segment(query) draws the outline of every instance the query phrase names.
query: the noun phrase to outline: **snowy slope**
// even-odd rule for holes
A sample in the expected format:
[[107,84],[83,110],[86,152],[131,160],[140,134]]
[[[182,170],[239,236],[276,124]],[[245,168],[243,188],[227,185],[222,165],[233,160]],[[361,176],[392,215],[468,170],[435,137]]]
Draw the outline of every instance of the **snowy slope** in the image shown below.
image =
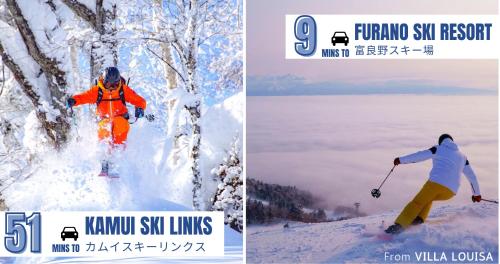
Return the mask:
[[247,263],[360,263],[373,262],[377,263],[392,262],[385,258],[385,252],[392,254],[411,254],[410,262],[417,262],[415,252],[435,252],[440,255],[443,251],[448,257],[448,262],[451,262],[451,253],[480,251],[492,253],[494,263],[498,263],[498,207],[492,204],[482,203],[463,206],[453,206],[449,205],[433,208],[427,223],[420,226],[415,226],[398,235],[391,241],[383,241],[374,235],[383,233],[382,228],[392,223],[398,212],[388,213],[335,222],[314,224],[292,223],[290,229],[284,229],[282,224],[267,226],[252,226],[247,229]]
[[[165,136],[156,123],[150,123],[143,119],[132,125],[129,134],[126,150],[122,152],[117,152],[114,162],[118,165],[121,178],[115,181],[98,177],[103,148],[97,141],[97,125],[93,119],[86,119],[84,113],[75,120],[76,124],[73,140],[61,153],[46,150],[42,160],[34,161],[36,170],[26,176],[26,180],[16,182],[4,190],[7,204],[11,210],[162,210],[166,209],[175,210],[180,209],[172,203],[191,209],[192,201],[190,173],[182,174],[183,170],[190,170],[189,164],[172,169],[167,161],[172,147],[172,139]],[[209,171],[221,162],[234,137],[241,137],[243,94],[239,93],[223,102],[208,109],[204,122],[202,170],[205,177],[213,178]],[[38,136],[33,129],[27,129],[23,139],[24,144],[34,149],[43,147],[35,141]]]
[[[45,152],[42,160],[33,161],[35,170],[27,175],[25,180],[17,180],[3,191],[3,195],[10,210],[28,211],[33,210],[47,211],[52,210],[56,211],[111,210],[122,211],[126,210],[151,211],[181,211],[192,210],[192,185],[189,173],[183,174],[183,167],[189,168],[188,164],[175,169],[170,168],[167,161],[171,149],[172,139],[166,136],[157,125],[142,119],[131,126],[126,151],[116,153],[114,160],[118,167],[120,179],[110,179],[97,176],[100,170],[100,159],[103,148],[98,142],[95,121],[82,114],[76,121],[73,141],[60,153],[49,150]],[[242,235],[231,229],[226,227],[225,234],[226,257],[211,260],[242,262]],[[226,145],[229,147],[233,136],[229,132],[222,134],[208,128],[205,132],[207,137],[206,151],[221,154]],[[241,108],[231,104],[231,107],[222,107],[228,103],[213,106],[218,114],[211,119],[214,122],[221,122],[218,117],[239,112]],[[203,163],[206,167],[203,173],[210,175],[210,169],[214,167],[223,159],[217,155],[217,160],[203,159]],[[25,144],[37,148],[42,147],[35,144],[37,134],[27,132],[24,136]],[[235,133],[240,133],[236,127],[242,125],[234,119],[228,119],[228,128]],[[227,100],[241,102],[242,94]],[[40,260],[24,259],[17,260],[23,263],[31,261],[35,263]],[[154,261],[158,259],[148,259],[145,261]],[[57,259],[57,263],[65,260]],[[211,116],[207,114],[208,122]]]

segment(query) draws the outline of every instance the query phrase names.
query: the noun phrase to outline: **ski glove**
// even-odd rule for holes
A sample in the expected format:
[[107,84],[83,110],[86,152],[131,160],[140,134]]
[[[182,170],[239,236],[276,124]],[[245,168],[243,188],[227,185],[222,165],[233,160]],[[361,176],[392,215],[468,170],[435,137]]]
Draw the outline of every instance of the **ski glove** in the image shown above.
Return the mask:
[[136,118],[140,118],[144,117],[144,110],[142,108],[138,107],[136,107],[135,110],[135,116]]
[[481,200],[481,195],[477,195],[479,196],[472,196],[472,200],[475,204],[475,202],[480,202]]
[[67,108],[71,108],[72,107],[76,104],[76,100],[74,98],[70,97],[69,99],[68,97],[66,104],[67,104]]
[[395,158],[394,161],[394,165],[396,166],[400,164],[401,164],[399,157],[397,158]]

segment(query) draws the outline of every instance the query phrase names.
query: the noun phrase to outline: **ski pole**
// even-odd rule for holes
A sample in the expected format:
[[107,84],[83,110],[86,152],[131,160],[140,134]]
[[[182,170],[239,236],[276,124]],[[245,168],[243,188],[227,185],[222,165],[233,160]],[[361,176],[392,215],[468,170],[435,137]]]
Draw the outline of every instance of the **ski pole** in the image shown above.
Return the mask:
[[138,118],[135,118],[135,120],[131,122],[129,120],[129,124],[133,124],[137,122],[138,120]]
[[371,194],[374,198],[379,198],[381,195],[380,189],[388,178],[393,171],[396,166],[397,165],[394,165],[389,172],[378,188],[374,189],[372,189]]
[[498,204],[498,201],[490,200],[481,198],[481,201],[484,201]]

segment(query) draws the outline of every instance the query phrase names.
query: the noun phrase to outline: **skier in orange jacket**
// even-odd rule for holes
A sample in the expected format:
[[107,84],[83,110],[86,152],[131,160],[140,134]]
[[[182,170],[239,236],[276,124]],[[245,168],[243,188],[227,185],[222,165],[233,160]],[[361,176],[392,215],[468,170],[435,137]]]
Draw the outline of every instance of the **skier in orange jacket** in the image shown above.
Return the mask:
[[[121,76],[119,70],[115,67],[107,67],[95,86],[80,94],[74,95],[67,100],[67,106],[71,107],[86,104],[97,104],[96,113],[100,119],[98,126],[98,134],[99,140],[108,142],[112,147],[126,143],[128,133],[130,126],[128,122],[129,116],[126,104],[128,102],[135,106],[135,117],[140,118],[144,116],[144,110],[146,107],[146,103],[145,99],[138,95],[129,87]],[[103,162],[103,171],[107,172],[108,166],[107,162]]]

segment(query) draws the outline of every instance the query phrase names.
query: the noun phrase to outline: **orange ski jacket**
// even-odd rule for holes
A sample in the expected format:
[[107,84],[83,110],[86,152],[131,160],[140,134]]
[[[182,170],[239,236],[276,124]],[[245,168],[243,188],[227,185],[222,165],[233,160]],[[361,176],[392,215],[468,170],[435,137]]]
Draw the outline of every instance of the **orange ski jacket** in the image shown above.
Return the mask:
[[[144,109],[146,108],[146,101],[128,86],[123,79],[121,80],[118,88],[113,90],[109,90],[105,88],[101,77],[97,84],[93,86],[88,90],[80,94],[75,95],[72,97],[76,102],[74,106],[97,103],[96,114],[101,118],[111,118],[125,115],[128,111],[126,105],[122,102],[122,98],[127,102],[137,107]],[[98,103],[99,91],[100,89],[102,93],[102,98]],[[124,97],[119,96],[121,90]]]

